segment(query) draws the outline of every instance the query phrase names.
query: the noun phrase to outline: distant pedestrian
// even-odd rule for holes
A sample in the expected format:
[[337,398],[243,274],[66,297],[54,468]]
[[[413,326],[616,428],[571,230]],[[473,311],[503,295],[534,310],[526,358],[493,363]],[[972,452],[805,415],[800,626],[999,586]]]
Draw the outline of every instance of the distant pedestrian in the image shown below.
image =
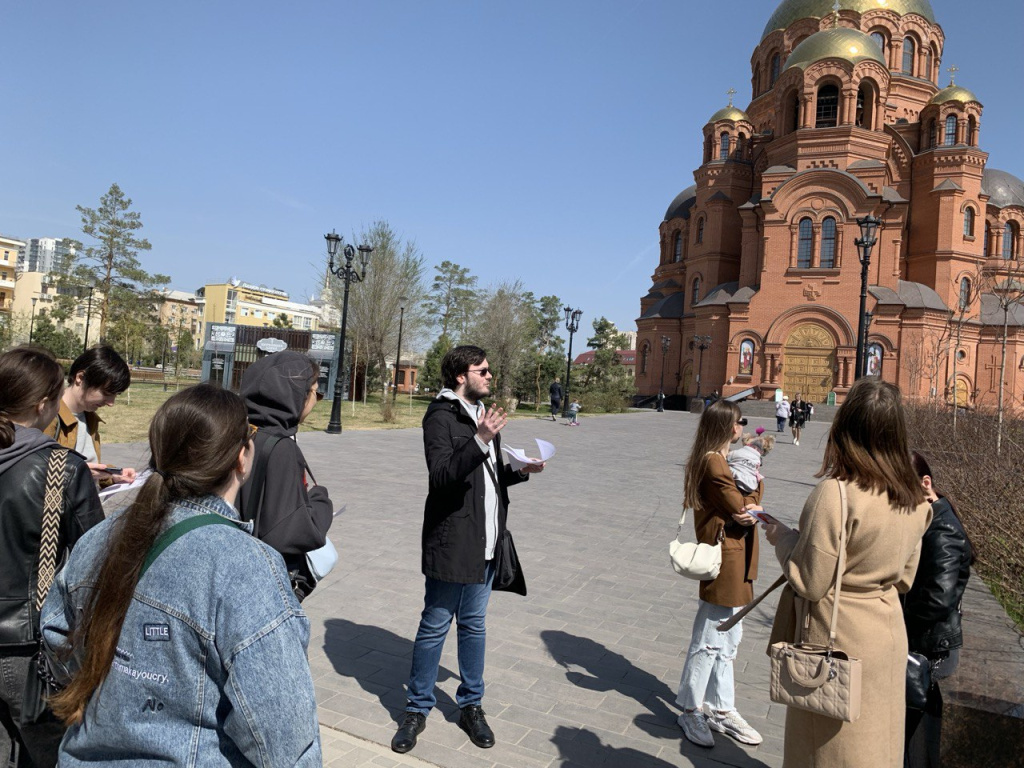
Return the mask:
[[550,402],[551,410],[551,420],[556,422],[560,411],[563,398],[563,390],[558,377],[556,377],[549,387]]
[[801,393],[797,392],[790,408],[790,426],[794,445],[799,446],[801,431],[805,425],[807,419],[809,404],[801,398]]
[[788,396],[784,395],[781,400],[776,403],[777,433],[783,433],[791,411],[791,407]]
[[577,398],[573,398],[569,406],[569,417],[568,426],[579,426],[578,414],[582,407]]

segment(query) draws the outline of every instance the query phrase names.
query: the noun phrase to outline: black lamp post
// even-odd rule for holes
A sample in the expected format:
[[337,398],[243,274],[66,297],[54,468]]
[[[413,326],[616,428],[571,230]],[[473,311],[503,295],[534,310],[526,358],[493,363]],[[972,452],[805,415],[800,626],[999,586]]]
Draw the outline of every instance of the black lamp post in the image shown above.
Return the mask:
[[88,348],[88,340],[91,316],[92,301],[94,289],[94,286],[88,286],[89,294],[86,317],[85,331],[83,341],[83,354]]
[[567,359],[566,383],[564,395],[562,417],[569,417],[569,410],[572,355],[572,343],[574,334],[578,331],[580,319],[582,315],[582,309],[573,309],[567,305],[563,310],[565,314],[566,329],[569,333],[569,341]]
[[698,366],[696,398],[699,400],[701,397],[701,390],[702,368],[703,354],[705,350],[710,348],[712,344],[712,337],[709,335],[695,335],[690,345],[691,349],[699,349],[699,362]]
[[869,355],[869,347],[868,340],[873,313],[869,312],[864,312],[864,343],[862,363],[862,371],[863,375],[868,375],[869,371],[868,357]]
[[866,342],[866,322],[865,318],[869,268],[871,251],[877,241],[876,235],[877,229],[881,222],[878,218],[869,215],[857,220],[862,236],[854,241],[861,264],[861,290],[858,323],[857,350],[855,365],[855,379],[861,378],[864,373],[864,362]]
[[404,295],[399,298],[400,304],[400,323],[398,335],[398,340],[396,356],[392,401],[396,403],[398,388],[398,377],[400,362],[401,347],[404,319],[404,310],[407,299]]
[[366,245],[358,246],[361,270],[360,272],[352,264],[358,249],[347,243],[344,248],[344,264],[339,263],[336,268],[335,261],[343,238],[333,231],[325,236],[329,258],[328,271],[344,281],[345,288],[344,293],[340,342],[337,354],[337,365],[335,375],[335,388],[330,419],[326,430],[327,434],[340,434],[342,430],[340,415],[344,376],[344,355],[346,335],[348,301],[351,282],[361,282],[365,277],[367,266],[372,248]]
[[34,313],[36,304],[38,299],[34,296],[31,300],[32,309],[31,307],[30,325],[29,344],[32,344],[34,331]]
[[663,390],[666,361],[671,342],[670,338],[666,336],[662,336],[661,340],[661,344],[663,355],[661,375],[659,389],[657,411],[664,412],[664,400],[665,398]]

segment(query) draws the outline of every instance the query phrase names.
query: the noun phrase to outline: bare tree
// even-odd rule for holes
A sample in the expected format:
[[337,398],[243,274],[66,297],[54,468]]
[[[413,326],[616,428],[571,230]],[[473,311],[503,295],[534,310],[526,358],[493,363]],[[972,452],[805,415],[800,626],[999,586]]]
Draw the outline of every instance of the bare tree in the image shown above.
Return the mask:
[[985,276],[987,285],[1002,315],[1001,352],[997,413],[997,455],[1001,455],[1003,434],[1005,377],[1009,321],[1011,313],[1024,302],[1024,264],[1020,261],[1002,262],[1005,267],[987,271]]
[[513,384],[517,372],[529,355],[535,320],[533,295],[525,290],[521,280],[507,280],[487,289],[481,303],[482,309],[472,329],[470,339],[487,351],[489,365],[494,372],[497,391],[500,397],[510,408],[513,404]]
[[[948,329],[947,344],[947,358],[952,360],[952,390],[953,416],[952,423],[954,440],[956,436],[959,406],[958,369],[958,354],[962,339],[963,326],[974,317],[974,311],[977,306],[984,280],[980,259],[972,275],[957,277],[958,297],[956,309],[951,312],[947,325]],[[955,336],[955,347],[951,349],[951,341]]]

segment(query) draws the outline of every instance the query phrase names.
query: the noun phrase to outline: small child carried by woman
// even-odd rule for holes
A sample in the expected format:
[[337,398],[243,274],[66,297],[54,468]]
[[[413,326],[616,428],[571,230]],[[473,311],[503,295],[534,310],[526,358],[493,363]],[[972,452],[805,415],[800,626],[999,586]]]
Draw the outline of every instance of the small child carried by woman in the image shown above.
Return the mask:
[[757,436],[746,433],[740,438],[744,446],[730,452],[727,457],[727,463],[740,491],[744,493],[753,493],[763,479],[760,470],[763,458],[773,449],[775,442],[774,436],[762,434]]

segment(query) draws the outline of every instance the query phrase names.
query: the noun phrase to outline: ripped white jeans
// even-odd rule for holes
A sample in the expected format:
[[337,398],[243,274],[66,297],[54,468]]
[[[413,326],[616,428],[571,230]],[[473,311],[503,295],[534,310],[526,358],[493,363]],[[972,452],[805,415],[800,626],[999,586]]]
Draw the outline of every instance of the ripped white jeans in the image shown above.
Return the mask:
[[700,600],[694,621],[691,639],[675,702],[685,710],[699,709],[706,702],[712,709],[723,712],[735,710],[735,700],[733,664],[742,635],[742,621],[726,632],[718,632],[717,624],[729,618],[739,611],[740,607],[723,607]]

